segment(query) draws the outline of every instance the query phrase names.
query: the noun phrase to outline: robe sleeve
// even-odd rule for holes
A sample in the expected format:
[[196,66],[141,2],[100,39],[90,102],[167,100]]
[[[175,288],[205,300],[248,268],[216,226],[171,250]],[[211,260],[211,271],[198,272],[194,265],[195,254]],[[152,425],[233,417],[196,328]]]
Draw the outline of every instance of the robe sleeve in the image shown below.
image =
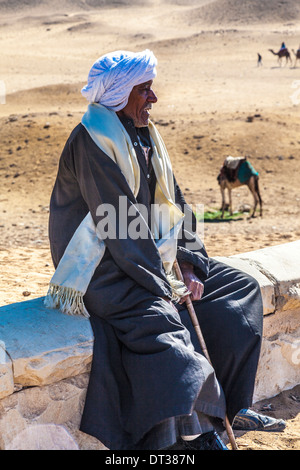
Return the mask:
[[204,245],[197,234],[197,222],[194,214],[190,206],[186,202],[178,184],[174,176],[175,192],[175,201],[180,207],[185,216],[182,228],[178,240],[177,256],[178,262],[187,262],[191,264],[196,268],[198,277],[203,281],[208,277],[209,271],[209,259]]
[[[80,190],[100,234],[114,261],[121,270],[136,281],[140,285],[157,296],[171,299],[172,293],[170,285],[167,281],[160,256],[146,221],[137,208],[137,202],[124,176],[119,168],[93,141],[83,127],[71,142],[68,154],[69,160],[67,164],[79,184]],[[134,239],[126,234],[126,230],[130,230],[131,225],[139,221],[139,230],[144,236]]]

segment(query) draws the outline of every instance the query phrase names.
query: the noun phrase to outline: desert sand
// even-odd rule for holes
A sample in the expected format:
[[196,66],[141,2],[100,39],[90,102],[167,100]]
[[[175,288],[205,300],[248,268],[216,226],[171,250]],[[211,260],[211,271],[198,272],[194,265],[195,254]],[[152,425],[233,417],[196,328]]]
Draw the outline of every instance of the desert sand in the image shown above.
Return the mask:
[[[188,202],[204,211],[220,209],[221,197],[216,178],[225,156],[247,156],[260,175],[260,188],[263,201],[263,217],[249,218],[249,213],[244,213],[235,220],[200,223],[198,228],[210,256],[227,256],[300,239],[300,201],[299,186],[300,138],[300,61],[296,62],[292,49],[297,50],[300,43],[300,10],[297,0],[282,2],[276,0],[252,1],[225,0],[71,1],[65,0],[48,2],[0,0],[0,43],[1,57],[0,80],[0,172],[1,184],[0,207],[0,287],[0,306],[45,295],[53,270],[47,235],[49,201],[57,170],[58,161],[66,139],[85,111],[87,104],[80,92],[92,64],[100,55],[113,50],[124,49],[137,51],[150,48],[158,58],[158,75],[153,85],[159,101],[153,109],[152,118],[164,138],[173,163],[174,171]],[[300,386],[276,397],[255,405],[254,409],[267,409],[269,414],[287,419],[287,429],[282,433],[247,433],[237,438],[242,450],[300,450],[300,425],[299,418]],[[253,205],[252,196],[246,186],[233,190],[234,210]],[[270,50],[278,51],[283,40],[291,52],[292,62],[280,64]],[[262,67],[257,64],[257,53],[262,54]]]

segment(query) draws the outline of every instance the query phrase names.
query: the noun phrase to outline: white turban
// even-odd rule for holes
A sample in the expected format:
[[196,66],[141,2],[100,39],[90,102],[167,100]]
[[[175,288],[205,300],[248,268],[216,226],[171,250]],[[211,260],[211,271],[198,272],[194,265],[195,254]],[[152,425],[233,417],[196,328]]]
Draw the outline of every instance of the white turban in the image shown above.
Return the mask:
[[81,91],[82,95],[91,103],[95,102],[115,111],[119,111],[125,107],[133,87],[139,84],[152,80],[156,77],[156,70],[157,60],[152,51],[147,49],[143,51],[136,53],[125,51],[118,51],[110,53],[99,58],[93,65],[88,76],[88,83]]

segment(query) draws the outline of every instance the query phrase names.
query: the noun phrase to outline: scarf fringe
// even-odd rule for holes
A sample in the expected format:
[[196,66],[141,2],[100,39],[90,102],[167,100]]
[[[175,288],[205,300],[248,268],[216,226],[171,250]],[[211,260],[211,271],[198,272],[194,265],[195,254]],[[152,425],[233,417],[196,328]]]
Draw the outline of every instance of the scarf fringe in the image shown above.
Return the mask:
[[172,290],[172,301],[176,302],[176,303],[180,301],[181,298],[189,294],[190,293],[185,284],[180,280],[178,280],[176,276],[172,273],[166,275],[168,281],[171,286]]
[[[62,313],[73,316],[81,315],[89,319],[90,316],[84,305],[83,296],[84,294],[72,288],[61,286],[54,284],[50,284],[47,294],[44,300],[44,305],[48,308],[55,309],[59,309]],[[184,283],[176,278],[175,274],[171,273],[166,275],[168,281],[172,289],[172,301],[179,302],[181,298],[189,294],[188,290]]]
[[63,313],[74,316],[81,315],[87,318],[90,316],[84,305],[83,296],[84,294],[71,288],[57,285],[51,283],[44,301],[44,305],[48,308],[55,309],[59,309]]

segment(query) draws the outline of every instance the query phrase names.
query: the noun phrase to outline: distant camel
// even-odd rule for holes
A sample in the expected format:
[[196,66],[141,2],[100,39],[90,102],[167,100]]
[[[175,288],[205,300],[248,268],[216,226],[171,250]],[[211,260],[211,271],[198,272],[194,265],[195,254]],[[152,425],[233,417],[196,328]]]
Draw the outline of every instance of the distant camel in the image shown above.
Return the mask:
[[292,50],[295,56],[295,62],[294,67],[296,67],[297,61],[298,60],[300,60],[300,46],[296,52],[295,52],[293,48]]
[[225,160],[223,165],[217,178],[220,187],[222,198],[222,208],[221,206],[222,214],[221,216],[223,219],[226,206],[225,195],[225,191],[227,188],[229,200],[229,211],[231,216],[233,214],[232,205],[232,199],[231,195],[232,189],[239,187],[243,185],[247,185],[254,198],[254,208],[251,217],[255,216],[257,206],[258,202],[260,206],[260,216],[262,216],[262,200],[260,194],[258,182],[258,174],[247,160],[246,157],[227,157]]
[[272,50],[273,49],[269,49],[270,52],[275,55],[278,56],[278,62],[281,64],[282,59],[285,57],[286,59],[286,65],[288,61],[292,62],[291,58],[290,53],[287,48],[284,49],[280,49],[277,53]]

